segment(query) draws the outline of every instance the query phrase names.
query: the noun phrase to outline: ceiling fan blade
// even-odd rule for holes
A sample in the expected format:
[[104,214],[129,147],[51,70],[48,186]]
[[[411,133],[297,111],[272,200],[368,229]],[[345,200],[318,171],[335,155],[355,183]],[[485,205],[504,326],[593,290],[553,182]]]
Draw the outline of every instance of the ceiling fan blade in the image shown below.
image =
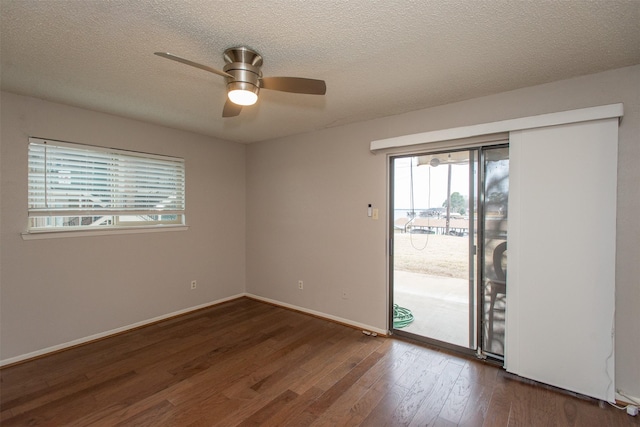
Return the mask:
[[261,79],[261,88],[279,91],[304,94],[321,95],[326,94],[326,83],[322,80],[318,80],[305,78],[289,77],[267,77]]
[[222,116],[223,117],[234,117],[239,115],[242,109],[242,106],[234,103],[227,99],[224,105]]
[[182,58],[177,56],[170,53],[162,52],[155,52],[155,55],[178,62],[198,68],[224,77],[235,78],[230,74],[224,71],[220,70],[204,65]]

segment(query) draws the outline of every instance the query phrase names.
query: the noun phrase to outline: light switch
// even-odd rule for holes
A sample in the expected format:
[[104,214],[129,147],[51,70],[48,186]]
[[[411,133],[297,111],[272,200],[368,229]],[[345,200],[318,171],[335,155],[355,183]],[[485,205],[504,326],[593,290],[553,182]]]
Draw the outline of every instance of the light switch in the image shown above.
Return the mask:
[[378,220],[379,216],[378,218],[378,209],[376,208],[373,209],[372,219],[374,220]]

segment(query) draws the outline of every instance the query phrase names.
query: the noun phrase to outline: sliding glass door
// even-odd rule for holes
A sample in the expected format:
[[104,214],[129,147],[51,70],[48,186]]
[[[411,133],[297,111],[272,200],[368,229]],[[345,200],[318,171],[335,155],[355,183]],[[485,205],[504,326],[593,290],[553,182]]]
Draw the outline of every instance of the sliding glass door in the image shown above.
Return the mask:
[[390,161],[392,218],[390,247],[391,297],[390,315],[394,333],[464,351],[486,353],[500,358],[504,353],[504,324],[506,281],[506,235],[508,188],[508,145],[500,146],[392,157]]
[[477,234],[475,230],[477,150],[465,150],[392,158],[393,182],[393,215],[394,219],[392,241],[392,310],[394,333],[437,342],[442,345],[472,349],[476,348],[476,258],[475,251]]

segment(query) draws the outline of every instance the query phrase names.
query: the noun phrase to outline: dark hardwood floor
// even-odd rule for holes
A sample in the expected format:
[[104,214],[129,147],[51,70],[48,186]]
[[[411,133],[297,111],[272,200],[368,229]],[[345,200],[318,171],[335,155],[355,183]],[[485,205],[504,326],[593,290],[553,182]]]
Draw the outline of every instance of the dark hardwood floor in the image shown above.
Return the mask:
[[1,422],[2,426],[29,425],[221,426],[252,425],[292,426],[400,425],[469,426],[611,426],[640,425],[640,420],[613,408],[538,386],[511,379],[499,368],[398,339],[366,336],[354,329],[249,299],[240,299],[107,339],[1,370]]

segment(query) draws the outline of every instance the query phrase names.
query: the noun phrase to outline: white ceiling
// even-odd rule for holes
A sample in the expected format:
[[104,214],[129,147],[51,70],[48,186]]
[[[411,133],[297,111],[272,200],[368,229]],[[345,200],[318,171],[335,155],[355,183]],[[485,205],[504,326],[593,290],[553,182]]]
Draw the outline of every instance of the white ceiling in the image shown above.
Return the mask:
[[[279,0],[251,1],[229,0],[47,0],[0,0],[0,72],[2,90],[174,127],[229,140],[248,143],[395,114],[562,79],[640,63],[640,0],[507,1],[503,0]],[[222,53],[226,48],[242,45],[254,48],[264,57],[263,75],[319,78],[327,82],[327,96],[301,95],[262,90],[257,105],[245,108],[238,118],[220,118],[226,94],[223,77],[152,55],[156,51],[165,51],[220,69],[224,64]]]

